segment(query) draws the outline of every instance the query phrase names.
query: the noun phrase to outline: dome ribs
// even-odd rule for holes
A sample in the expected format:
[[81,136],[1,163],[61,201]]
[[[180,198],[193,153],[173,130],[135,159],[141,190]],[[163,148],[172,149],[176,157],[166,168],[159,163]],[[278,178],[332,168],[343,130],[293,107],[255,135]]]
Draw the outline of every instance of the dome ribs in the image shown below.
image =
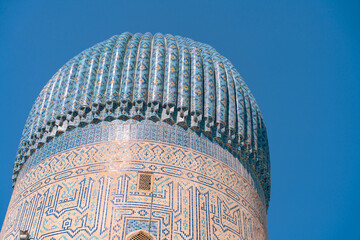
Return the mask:
[[220,144],[224,143],[225,132],[227,125],[227,114],[228,114],[227,110],[228,106],[227,91],[227,78],[224,65],[219,54],[212,48],[210,48],[214,62],[215,75],[216,103],[216,122],[215,120],[216,127],[214,139],[220,143]]
[[165,35],[166,46],[165,65],[165,69],[163,97],[163,105],[162,118],[161,116],[162,121],[166,122],[170,124],[174,124],[175,120],[174,115],[177,98],[177,92],[179,64],[178,57],[179,59],[179,52],[177,44],[175,37],[169,34]]
[[58,80],[60,76],[60,72],[58,71],[52,78],[49,82],[48,89],[46,90],[49,90],[46,96],[46,101],[41,112],[41,117],[39,120],[39,125],[38,130],[40,134],[39,137],[39,141],[41,146],[47,142],[47,136],[50,131],[51,133],[50,125],[48,125],[49,112],[48,110],[51,105],[53,105],[54,97],[55,93],[54,90],[56,86]]
[[57,124],[58,128],[57,129],[57,134],[60,134],[66,131],[69,126],[69,122],[72,121],[72,116],[69,112],[71,107],[71,101],[74,96],[73,94],[74,92],[74,88],[76,84],[76,74],[78,70],[78,67],[79,61],[74,61],[69,67],[67,70],[66,75],[67,76],[62,83],[61,88],[61,92],[64,93],[60,96],[61,100],[61,104],[60,117],[58,117],[59,122]]
[[244,150],[243,149],[243,154],[246,159],[249,159],[249,157],[252,151],[251,141],[252,135],[252,117],[251,113],[250,100],[248,95],[246,91],[244,91],[245,110],[245,126],[246,128]]
[[195,131],[199,132],[201,127],[200,125],[202,121],[203,115],[203,94],[204,88],[203,83],[204,85],[203,78],[203,68],[201,55],[201,51],[197,44],[193,41],[187,39],[190,48],[191,70],[191,76],[190,81],[191,85],[190,90],[191,88],[190,95],[190,109],[191,121],[190,128]]
[[188,127],[188,121],[187,119],[189,114],[190,94],[190,54],[187,43],[185,41],[182,37],[176,36],[178,42],[179,54],[179,64],[178,87],[178,92],[177,115],[177,124],[182,127]]
[[242,149],[245,143],[245,112],[245,104],[243,90],[241,86],[241,82],[240,75],[227,59],[227,65],[231,66],[230,67],[231,73],[234,79],[236,102],[237,126],[236,124],[237,130],[237,144],[236,151],[241,157],[242,151]]
[[215,97],[216,92],[215,91],[215,80],[213,62],[209,49],[203,43],[201,46],[203,62],[203,66],[204,88],[204,132],[208,137],[212,137],[212,130],[214,126],[216,108]]
[[131,107],[132,97],[133,88],[136,63],[136,58],[138,50],[139,43],[143,34],[137,33],[132,36],[131,40],[130,40],[127,48],[124,62],[124,66],[122,70],[120,90],[119,98],[120,102],[120,118],[125,120],[130,118],[129,113]]
[[226,138],[227,140],[226,144],[229,149],[233,148],[236,149],[236,144],[235,140],[236,134],[236,102],[235,85],[233,75],[231,71],[231,69],[228,62],[224,61],[226,76],[227,76],[228,102],[228,118]]
[[109,72],[109,77],[107,83],[106,91],[105,96],[105,102],[108,103],[113,103],[117,102],[120,85],[121,74],[124,62],[125,53],[128,42],[131,38],[131,34],[129,33],[124,33],[119,36],[115,43],[111,59],[110,67]]
[[105,98],[104,94],[106,93],[107,84],[109,76],[111,60],[112,59],[113,51],[118,36],[115,36],[106,41],[105,45],[100,55],[97,73],[96,74],[96,79],[94,85],[94,94],[92,102],[91,110],[93,114],[93,122],[99,122],[105,120],[106,116],[105,113],[106,109],[104,108],[105,104]]
[[150,66],[148,96],[148,108],[146,114],[146,118],[150,120],[156,121],[160,121],[160,113],[162,105],[162,98],[164,83],[164,76],[165,54],[165,41],[164,36],[160,33],[156,33],[153,39]]
[[68,115],[69,123],[68,127],[71,129],[75,128],[75,127],[79,126],[80,122],[79,109],[81,107],[80,103],[81,97],[81,95],[83,91],[83,86],[87,84],[84,82],[86,78],[86,74],[88,70],[88,60],[92,50],[88,49],[83,52],[80,57],[79,63],[77,67],[77,71],[74,79],[73,80],[74,82],[71,88],[71,98],[69,101]]
[[230,61],[221,55],[211,46],[178,36],[146,33],[142,34],[123,33],[98,44],[80,53],[65,64],[50,80],[41,92],[30,112],[23,132],[14,166],[13,182],[15,183],[18,174],[26,160],[39,148],[58,135],[75,128],[106,121],[134,119],[140,121],[146,119],[155,122],[161,121],[172,125],[174,124],[216,142],[244,163],[245,167],[257,177],[268,203],[270,196],[270,167],[268,142],[264,120],[255,99],[240,75]]
[[64,109],[65,101],[68,89],[68,82],[72,72],[70,72],[71,68],[75,63],[72,59],[71,63],[64,67],[62,71],[62,73],[57,86],[57,89],[54,101],[54,106],[52,110],[51,116],[51,120],[53,124],[53,127],[52,136],[54,136],[58,135],[58,130],[60,134],[65,131],[62,130],[63,122],[64,118],[66,117],[64,114]]
[[31,124],[31,128],[29,136],[30,143],[29,148],[27,154],[29,156],[34,152],[39,145],[38,140],[40,136],[39,130],[39,126],[42,112],[44,111],[44,105],[46,101],[47,91],[49,88],[50,84],[47,84],[44,88],[40,93],[35,105],[34,112],[34,116],[33,114],[34,120]]
[[115,119],[119,117],[119,103],[118,101],[119,97],[119,93],[121,81],[121,75],[124,64],[125,54],[128,43],[133,35],[127,32],[118,36],[113,48],[109,70],[109,75],[108,79],[104,98],[105,110],[106,111],[105,118],[106,121],[110,121]]
[[81,126],[86,125],[89,123],[91,118],[89,113],[91,109],[94,91],[95,91],[95,84],[99,62],[99,57],[100,59],[101,52],[105,45],[105,43],[104,42],[99,44],[97,48],[95,48],[91,51],[90,58],[88,62],[88,65],[87,70],[85,74],[85,78],[83,92],[80,101],[80,108],[79,112],[80,118],[80,123],[79,123]]
[[53,85],[52,92],[49,104],[49,108],[47,110],[47,119],[45,119],[46,123],[46,141],[50,141],[55,135],[56,131],[56,124],[55,126],[56,118],[56,109],[57,105],[56,103],[58,100],[58,96],[64,76],[64,68],[60,70],[57,78]]
[[133,94],[133,98],[132,102],[133,106],[131,115],[133,115],[133,119],[142,120],[145,118],[144,112],[146,107],[147,93],[149,78],[150,62],[151,49],[152,39],[152,33],[145,33],[143,37],[140,42],[139,51],[137,55],[136,72]]

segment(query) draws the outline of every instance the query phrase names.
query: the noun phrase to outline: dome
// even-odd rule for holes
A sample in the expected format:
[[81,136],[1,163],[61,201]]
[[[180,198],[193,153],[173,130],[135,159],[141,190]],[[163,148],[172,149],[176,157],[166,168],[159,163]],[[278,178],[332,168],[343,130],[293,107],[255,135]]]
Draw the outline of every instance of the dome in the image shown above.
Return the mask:
[[80,53],[59,69],[42,90],[31,110],[24,129],[14,167],[13,179],[14,183],[23,165],[34,152],[48,142],[65,132],[91,124],[119,119],[124,121],[128,119],[159,121],[172,125],[176,125],[205,137],[225,148],[252,170],[258,178],[268,204],[270,196],[270,174],[269,151],[265,125],[262,115],[254,98],[241,76],[230,62],[209,45],[197,42],[187,38],[158,33],[154,35],[149,33],[141,34],[122,33],[98,44]]

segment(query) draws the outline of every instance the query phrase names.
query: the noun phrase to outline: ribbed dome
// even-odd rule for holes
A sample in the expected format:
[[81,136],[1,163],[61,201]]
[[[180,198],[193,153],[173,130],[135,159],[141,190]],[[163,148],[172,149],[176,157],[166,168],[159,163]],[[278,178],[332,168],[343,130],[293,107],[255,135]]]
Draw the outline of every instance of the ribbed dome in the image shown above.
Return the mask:
[[29,115],[23,134],[14,168],[14,183],[22,166],[35,150],[61,133],[79,127],[104,121],[135,119],[139,121],[146,119],[174,124],[190,129],[218,143],[251,167],[257,175],[264,191],[268,202],[270,194],[270,171],[268,143],[264,121],[256,102],[243,80],[232,64],[210,46],[187,38],[165,34],[138,34],[123,33],[98,44],[84,51],[65,64],[52,78],[40,93]]

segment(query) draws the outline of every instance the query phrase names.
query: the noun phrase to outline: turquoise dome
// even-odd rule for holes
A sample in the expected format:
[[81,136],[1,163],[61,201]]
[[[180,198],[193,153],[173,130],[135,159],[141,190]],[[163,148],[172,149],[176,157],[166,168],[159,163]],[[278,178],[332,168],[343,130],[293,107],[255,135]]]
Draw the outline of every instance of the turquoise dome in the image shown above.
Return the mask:
[[160,121],[173,125],[177,125],[210,139],[229,151],[252,169],[258,178],[268,203],[270,196],[270,167],[268,141],[263,117],[253,96],[240,75],[229,61],[210,46],[187,38],[158,33],[153,36],[151,33],[139,34],[122,33],[98,44],[82,52],[69,61],[53,76],[40,93],[28,117],[21,140],[14,168],[13,180],[15,184],[17,176],[26,160],[39,148],[64,132],[90,124],[106,121],[134,119],[140,121],[147,119],[155,122]]

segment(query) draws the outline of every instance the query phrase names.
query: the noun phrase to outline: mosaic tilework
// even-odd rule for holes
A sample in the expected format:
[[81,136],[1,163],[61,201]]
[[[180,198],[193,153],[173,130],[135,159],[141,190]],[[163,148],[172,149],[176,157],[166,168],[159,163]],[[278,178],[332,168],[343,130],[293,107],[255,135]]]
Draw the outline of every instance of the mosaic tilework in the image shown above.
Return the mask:
[[151,193],[138,192],[136,188],[137,171],[149,171],[154,173],[153,209],[151,218],[153,222],[151,232],[159,239],[263,239],[267,239],[266,207],[253,186],[238,172],[231,167],[211,156],[188,148],[158,141],[134,140],[124,139],[94,143],[72,148],[48,157],[34,165],[29,166],[25,174],[20,175],[11,200],[1,234],[0,239],[17,239],[18,229],[29,229],[32,236],[38,239],[123,239],[128,230],[128,226],[135,226],[132,221],[146,221],[150,218]]
[[[126,222],[126,228],[125,226],[126,232],[125,236],[132,232],[138,230],[147,230],[147,232],[150,228],[150,233],[156,237],[159,237],[157,236],[158,232],[158,222],[154,221],[151,221],[152,223],[150,226],[149,222],[150,224],[150,220],[144,220],[128,219]],[[144,215],[148,212],[144,211],[143,210],[142,215]]]
[[[20,175],[27,174],[28,169],[36,165],[45,158],[62,151],[86,144],[90,144],[103,141],[114,140],[152,140],[174,144],[198,151],[213,157],[219,160],[232,168],[246,179],[257,191],[261,199],[265,204],[265,198],[263,192],[256,175],[248,165],[245,159],[235,158],[231,153],[224,149],[217,143],[207,139],[205,135],[199,136],[193,132],[177,126],[171,126],[161,122],[155,123],[151,121],[146,121],[139,122],[134,120],[126,121],[117,120],[112,122],[103,122],[96,125],[88,125],[82,128],[77,128],[72,131],[64,133],[45,145],[40,151],[35,152],[22,168]],[[45,171],[50,171],[50,168]]]
[[95,124],[106,121],[135,119],[139,121],[146,119],[152,121],[178,125],[198,134],[204,134],[210,139],[219,143],[235,157],[244,158],[257,176],[262,187],[267,203],[270,198],[270,165],[268,143],[265,124],[259,108],[252,94],[240,75],[232,64],[209,45],[197,42],[187,38],[158,33],[153,36],[151,33],[141,34],[122,33],[98,44],[82,52],[69,61],[57,72],[40,93],[30,113],[24,129],[14,167],[13,185],[25,162],[39,149],[45,144],[56,139],[59,134],[89,124]]
[[[3,240],[18,239],[18,230],[28,230],[34,239],[54,240],[83,239],[122,239],[130,233],[141,229],[148,230],[156,239],[169,240],[215,239],[222,240],[238,239],[255,240],[268,239],[266,214],[270,198],[270,166],[268,142],[265,124],[257,103],[244,81],[233,65],[210,46],[179,36],[145,33],[122,33],[81,52],[67,63],[57,72],[40,93],[30,113],[24,129],[14,167],[13,182],[14,190],[0,236]],[[137,185],[139,172],[153,172],[151,191],[140,191]]]

